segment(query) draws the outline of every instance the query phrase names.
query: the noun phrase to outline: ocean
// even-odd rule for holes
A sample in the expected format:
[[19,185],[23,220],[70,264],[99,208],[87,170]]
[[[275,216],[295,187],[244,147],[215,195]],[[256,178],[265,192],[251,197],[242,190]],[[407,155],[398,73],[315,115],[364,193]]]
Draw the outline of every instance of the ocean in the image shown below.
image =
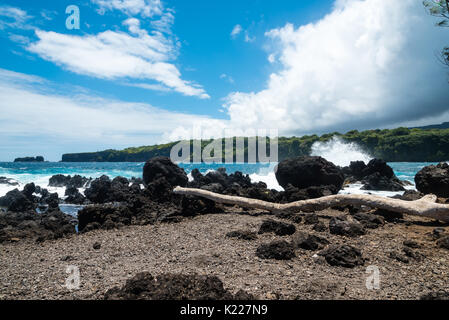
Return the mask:
[[[79,175],[92,178],[97,178],[103,175],[106,175],[112,178],[122,176],[127,178],[138,177],[142,177],[144,163],[71,163],[53,162],[31,163],[22,163],[0,162],[0,177],[10,178],[18,182],[20,186],[12,186],[0,184],[0,196],[6,195],[5,194],[15,188],[21,189],[26,184],[32,182],[42,187],[49,189],[50,192],[57,192],[62,198],[66,189],[62,188],[48,187],[49,178],[54,175],[58,174],[69,175]],[[230,173],[240,171],[245,174],[249,174],[253,182],[264,181],[270,189],[282,190],[276,180],[274,172],[275,164],[179,164],[185,170],[188,175],[196,167],[203,173],[223,167]],[[389,163],[399,178],[414,183],[414,177],[419,170],[433,163]],[[348,189],[341,192],[357,193],[362,191],[358,190],[357,185],[353,185]],[[388,194],[384,192],[379,192],[382,194]]]
[[[0,162],[0,177],[10,178],[18,182],[19,186],[11,186],[0,183],[0,197],[15,188],[21,189],[26,184],[32,182],[39,186],[46,188],[51,192],[57,192],[62,199],[65,194],[65,188],[48,187],[50,177],[57,174],[70,175],[79,175],[90,178],[97,178],[104,175],[114,178],[118,176],[142,178],[144,163],[127,162],[119,163],[68,163],[58,162],[22,163]],[[237,171],[250,175],[252,182],[265,182],[270,189],[282,191],[282,187],[277,182],[274,171],[277,163],[267,164],[181,164],[191,180],[190,172],[197,167],[203,174],[224,167],[229,175]],[[337,138],[325,143],[315,143],[312,147],[311,155],[322,157],[341,167],[349,165],[351,161],[361,160],[367,163],[373,158],[361,150],[357,144],[344,142]],[[435,163],[419,163],[405,162],[403,163],[389,163],[399,179],[410,181],[413,185],[407,188],[414,189],[414,176],[424,167]],[[353,184],[341,191],[342,194],[359,194],[368,192],[361,190],[362,185]],[[404,192],[368,191],[370,193],[387,196],[393,196]]]

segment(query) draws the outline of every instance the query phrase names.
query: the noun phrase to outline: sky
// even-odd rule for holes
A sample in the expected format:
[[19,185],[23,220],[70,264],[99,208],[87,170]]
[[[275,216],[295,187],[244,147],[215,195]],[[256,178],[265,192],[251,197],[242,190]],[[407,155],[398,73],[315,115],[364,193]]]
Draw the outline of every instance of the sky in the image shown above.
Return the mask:
[[449,121],[449,70],[438,60],[438,52],[449,43],[449,29],[435,27],[437,19],[427,14],[420,0],[276,0],[178,1],[170,0],[3,0],[0,4],[0,161],[10,161],[17,157],[43,155],[47,160],[58,161],[63,153],[86,152],[156,144],[186,138],[204,138],[250,134],[271,130],[285,136],[367,129],[425,125]]

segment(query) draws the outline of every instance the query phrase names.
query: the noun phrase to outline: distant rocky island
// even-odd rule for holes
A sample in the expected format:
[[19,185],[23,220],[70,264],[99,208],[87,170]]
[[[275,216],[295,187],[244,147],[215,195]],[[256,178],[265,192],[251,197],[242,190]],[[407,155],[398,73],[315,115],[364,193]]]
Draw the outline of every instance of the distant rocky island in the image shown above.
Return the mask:
[[17,158],[13,161],[16,162],[45,162],[44,157],[40,156],[35,156],[37,157],[29,157]]
[[[349,143],[356,143],[366,153],[373,157],[383,159],[388,162],[441,162],[449,160],[449,129],[443,124],[434,128],[412,128],[380,129],[363,131],[353,130],[343,134],[337,132],[321,135],[310,135],[299,137],[279,137],[278,141],[279,151],[279,160],[302,156],[310,155],[314,142],[327,142],[337,138]],[[148,159],[159,156],[170,156],[171,149],[177,142],[167,144],[129,148],[122,150],[107,150],[98,152],[66,154],[62,155],[62,162],[144,162]],[[203,141],[202,145],[203,149],[207,145],[207,141]],[[245,162],[247,157],[245,149]]]

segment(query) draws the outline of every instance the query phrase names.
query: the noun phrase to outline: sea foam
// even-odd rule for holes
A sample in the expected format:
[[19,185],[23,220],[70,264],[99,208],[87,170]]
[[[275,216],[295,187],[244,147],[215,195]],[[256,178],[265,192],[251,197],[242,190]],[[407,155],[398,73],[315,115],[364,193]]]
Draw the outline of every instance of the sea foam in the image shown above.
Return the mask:
[[316,156],[320,156],[333,163],[337,165],[342,167],[350,165],[351,161],[363,161],[367,163],[374,158],[362,151],[358,145],[354,143],[348,143],[339,138],[335,137],[333,139],[327,142],[317,142],[312,145],[311,155]]

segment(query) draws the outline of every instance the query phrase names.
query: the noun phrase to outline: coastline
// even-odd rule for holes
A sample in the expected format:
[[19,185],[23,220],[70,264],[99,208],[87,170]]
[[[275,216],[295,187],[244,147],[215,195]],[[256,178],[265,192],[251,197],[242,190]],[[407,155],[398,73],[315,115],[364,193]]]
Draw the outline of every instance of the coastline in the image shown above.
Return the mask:
[[[215,277],[232,296],[250,296],[260,300],[331,299],[418,299],[432,297],[444,298],[448,295],[446,279],[449,274],[449,237],[446,230],[449,224],[422,217],[409,216],[356,204],[337,206],[318,212],[297,212],[271,213],[261,210],[249,210],[231,205],[222,205],[196,197],[178,195],[172,190],[176,185],[280,203],[319,198],[344,191],[343,186],[362,181],[364,192],[375,193],[376,187],[393,192],[404,192],[409,185],[399,179],[385,161],[375,158],[367,164],[361,161],[352,162],[350,166],[342,168],[320,157],[295,158],[279,164],[275,176],[284,191],[270,190],[265,183],[251,181],[250,176],[237,172],[229,174],[222,168],[203,175],[197,168],[188,174],[168,158],[160,157],[146,161],[140,180],[117,177],[112,180],[106,175],[94,180],[79,176],[54,175],[48,185],[66,187],[67,196],[83,204],[75,220],[61,211],[64,204],[69,202],[30,183],[22,191],[14,190],[0,200],[9,206],[1,216],[2,237],[0,242],[0,299],[72,299],[95,300],[108,298],[111,289],[119,299],[129,297],[125,284],[144,271],[169,282],[161,285],[162,297],[169,296],[178,282],[172,276],[187,276],[188,281],[195,275]],[[423,168],[416,176],[428,188],[430,179],[449,168],[447,164]],[[67,287],[66,281],[71,278],[67,268],[76,268],[82,285],[75,289]],[[373,289],[367,284],[368,274],[373,268],[379,272],[382,285]],[[417,191],[405,191],[404,195],[396,196],[400,201],[415,201],[425,195]],[[434,192],[441,192],[439,203],[448,203],[444,188],[436,188]],[[199,286],[206,296],[215,289]],[[131,299],[146,297],[137,295],[131,293]],[[78,191],[85,186],[84,195]]]

